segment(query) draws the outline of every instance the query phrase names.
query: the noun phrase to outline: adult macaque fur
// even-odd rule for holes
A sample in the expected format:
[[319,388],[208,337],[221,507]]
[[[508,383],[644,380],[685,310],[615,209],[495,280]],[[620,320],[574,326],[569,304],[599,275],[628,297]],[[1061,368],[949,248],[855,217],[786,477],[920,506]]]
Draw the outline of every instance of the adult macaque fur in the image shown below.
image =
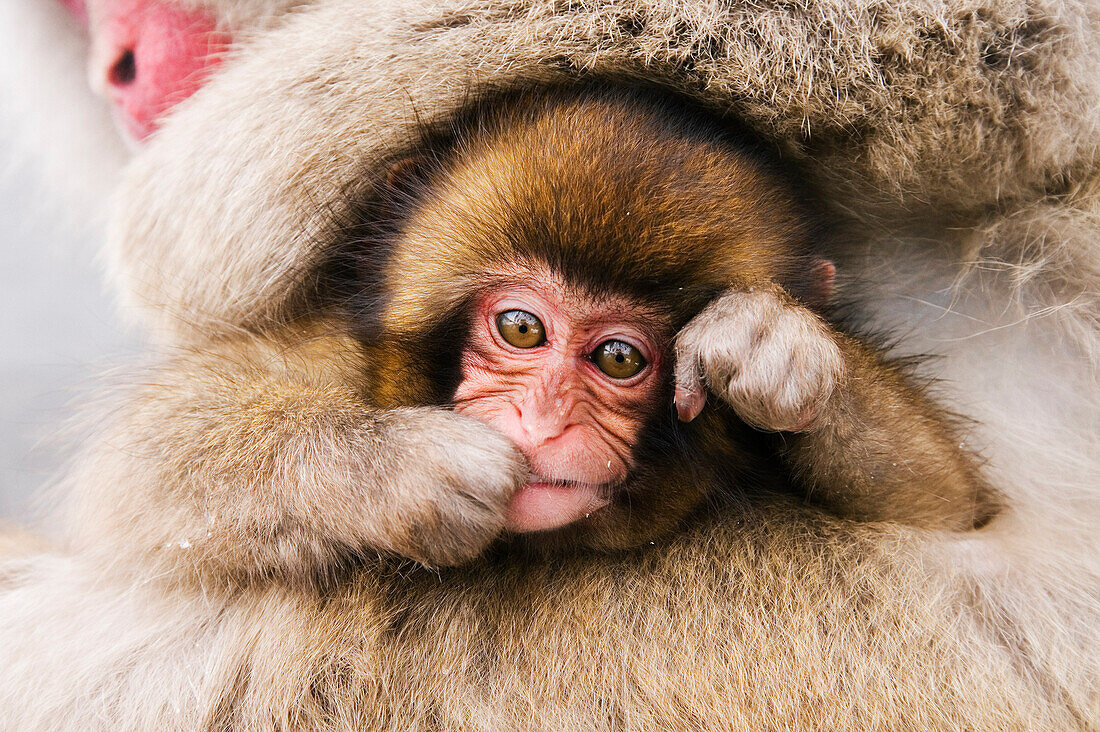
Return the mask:
[[[518,86],[587,76],[656,80],[722,114],[730,114],[785,151],[854,242],[834,252],[855,315],[899,336],[894,352],[939,355],[929,366],[950,408],[974,420],[971,436],[1003,501],[1003,511],[982,531],[959,535],[846,523],[772,499],[737,506],[743,521],[715,518],[634,555],[575,555],[555,565],[506,554],[442,575],[367,572],[321,596],[272,583],[201,594],[134,575],[124,559],[108,573],[101,555],[9,545],[0,600],[0,720],[16,729],[525,728],[1089,729],[1100,719],[1100,573],[1097,542],[1098,400],[1097,110],[1100,57],[1095,11],[1087,2],[1053,5],[903,2],[873,9],[837,1],[715,9],[668,2],[559,4],[383,3],[321,0],[259,32],[200,92],[178,108],[129,167],[109,245],[116,279],[164,340],[208,346],[210,336],[246,326],[263,334],[324,301],[316,276],[352,200],[420,139],[474,99]],[[93,471],[79,477],[88,492],[110,479]]]

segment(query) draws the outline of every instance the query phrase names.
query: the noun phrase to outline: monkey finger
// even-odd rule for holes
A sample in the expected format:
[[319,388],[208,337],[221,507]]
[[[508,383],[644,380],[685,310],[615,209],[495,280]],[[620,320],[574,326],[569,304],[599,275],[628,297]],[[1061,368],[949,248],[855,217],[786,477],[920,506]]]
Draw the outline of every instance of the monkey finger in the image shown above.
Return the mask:
[[674,385],[675,385],[674,404],[680,421],[689,422],[695,419],[701,412],[706,402],[706,391],[702,378],[698,344],[693,336],[691,323],[677,337],[675,348]]
[[691,422],[700,414],[706,402],[706,393],[699,382],[691,387],[682,385],[678,383],[675,388],[674,403],[679,420],[683,422]]

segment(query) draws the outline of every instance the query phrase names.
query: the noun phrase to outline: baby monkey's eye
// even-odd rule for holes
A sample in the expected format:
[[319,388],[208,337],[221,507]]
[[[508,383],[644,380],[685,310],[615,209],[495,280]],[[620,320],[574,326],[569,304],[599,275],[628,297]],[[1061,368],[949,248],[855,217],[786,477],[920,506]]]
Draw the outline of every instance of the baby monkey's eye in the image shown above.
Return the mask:
[[496,318],[497,330],[505,341],[515,347],[523,349],[536,347],[545,343],[545,330],[541,321],[534,315],[528,312],[520,310],[511,310],[500,313]]
[[607,375],[616,379],[626,379],[638,374],[646,365],[646,360],[638,349],[628,343],[617,340],[608,340],[598,346],[590,357],[597,367]]

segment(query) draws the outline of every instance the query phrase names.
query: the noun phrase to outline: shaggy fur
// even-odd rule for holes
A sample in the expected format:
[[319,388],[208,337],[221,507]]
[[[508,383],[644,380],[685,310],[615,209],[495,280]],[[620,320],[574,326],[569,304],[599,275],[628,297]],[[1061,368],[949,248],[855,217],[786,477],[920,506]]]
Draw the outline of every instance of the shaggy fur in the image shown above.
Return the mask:
[[[1091,606],[1083,595],[1052,599],[1041,582],[992,576],[980,585],[957,566],[933,570],[927,554],[937,542],[886,527],[843,526],[770,502],[740,507],[742,521],[705,523],[684,536],[615,558],[582,554],[550,564],[504,555],[441,576],[409,567],[359,573],[357,581],[323,597],[260,587],[198,596],[166,589],[146,578],[103,580],[80,559],[45,556],[7,566],[0,606],[5,622],[0,702],[7,728],[23,730],[584,730],[809,729],[834,730],[1085,729],[1097,713],[1087,692],[1094,681],[1077,654],[1095,629],[1080,618]],[[1029,596],[1025,610],[997,590],[1006,579]]]
[[[906,2],[870,7],[841,0],[723,6],[669,2],[376,2],[331,0],[290,15],[278,32],[259,37],[230,69],[175,114],[162,135],[130,168],[109,248],[125,292],[150,308],[151,318],[179,330],[205,330],[222,322],[259,324],[285,311],[331,218],[345,206],[343,194],[376,167],[370,165],[481,94],[576,76],[657,80],[722,112],[736,116],[802,164],[807,178],[829,192],[839,216],[934,219],[972,228],[1044,201],[1072,200],[1065,210],[1080,210],[1095,172],[1099,136],[1094,101],[1100,94],[1098,12],[1089,3]],[[1042,253],[1033,241],[1014,241],[987,255],[1030,270],[1059,246],[1046,235]],[[1059,287],[1080,292],[1099,269],[1094,254],[1081,253]],[[181,157],[177,150],[204,151]]]
[[[499,555],[466,569],[439,576],[407,567],[366,572],[324,596],[265,585],[187,591],[87,555],[6,547],[0,601],[0,725],[14,729],[851,729],[1092,729],[1100,724],[1100,383],[1097,123],[1100,119],[1100,11],[1085,2],[906,2],[872,5],[834,0],[739,4],[660,2],[367,3],[360,0],[319,0],[248,44],[219,78],[184,105],[130,168],[110,241],[116,276],[165,335],[198,343],[211,331],[276,322],[304,307],[346,202],[381,166],[482,93],[583,75],[654,79],[746,124],[788,153],[851,235],[835,253],[854,314],[898,333],[897,354],[939,354],[930,367],[944,401],[975,421],[970,435],[1005,501],[1005,511],[981,532],[951,538],[892,526],[852,525],[776,503],[739,506],[741,520],[720,519],[618,559],[579,555],[552,566]],[[82,480],[117,480],[92,470]]]
[[[736,495],[798,492],[845,518],[966,531],[992,516],[990,493],[950,423],[899,372],[779,287],[778,280],[808,291],[812,227],[781,178],[723,131],[648,96],[592,89],[522,96],[468,120],[450,144],[420,151],[417,178],[391,190],[385,224],[363,221],[368,240],[350,242],[360,266],[351,277],[372,280],[351,318],[364,343],[318,329],[224,339],[144,375],[91,445],[69,502],[69,535],[82,554],[107,555],[107,564],[146,566],[172,580],[217,586],[274,580],[299,588],[342,584],[365,556],[387,552],[439,568],[475,560],[500,535],[510,498],[529,479],[522,455],[500,434],[449,409],[463,383],[473,302],[533,267],[535,284],[559,281],[567,303],[621,299],[653,329],[651,357],[665,362],[651,396],[624,406],[642,423],[638,434],[618,431],[631,466],[609,490],[610,505],[548,535],[514,537],[513,549],[625,549],[659,538]],[[711,407],[682,423],[671,408],[672,342],[675,332],[680,385],[716,394]],[[767,431],[792,433],[769,436],[747,429],[745,420]]]

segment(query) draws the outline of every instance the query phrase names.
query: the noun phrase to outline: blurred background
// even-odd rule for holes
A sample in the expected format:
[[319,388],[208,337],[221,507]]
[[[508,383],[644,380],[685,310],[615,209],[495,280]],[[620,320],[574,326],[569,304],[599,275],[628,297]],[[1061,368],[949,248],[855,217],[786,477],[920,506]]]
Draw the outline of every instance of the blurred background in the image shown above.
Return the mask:
[[[96,375],[118,364],[136,348],[136,340],[115,315],[96,260],[99,236],[60,212],[32,168],[9,162],[4,175],[0,175],[0,402],[0,520],[27,521],[35,518],[35,496],[56,474],[65,452],[58,433],[77,402],[94,384]],[[0,161],[14,161],[12,139],[0,139]]]
[[0,189],[0,521],[32,522],[38,512],[35,500],[58,473],[66,452],[61,436],[67,420],[96,384],[97,376],[128,361],[138,344],[115,314],[96,260],[107,196],[113,188],[126,153],[113,127],[106,103],[91,92],[85,71],[87,48],[83,30],[59,1],[12,2],[0,0],[0,46],[8,49],[12,62],[0,65]]

